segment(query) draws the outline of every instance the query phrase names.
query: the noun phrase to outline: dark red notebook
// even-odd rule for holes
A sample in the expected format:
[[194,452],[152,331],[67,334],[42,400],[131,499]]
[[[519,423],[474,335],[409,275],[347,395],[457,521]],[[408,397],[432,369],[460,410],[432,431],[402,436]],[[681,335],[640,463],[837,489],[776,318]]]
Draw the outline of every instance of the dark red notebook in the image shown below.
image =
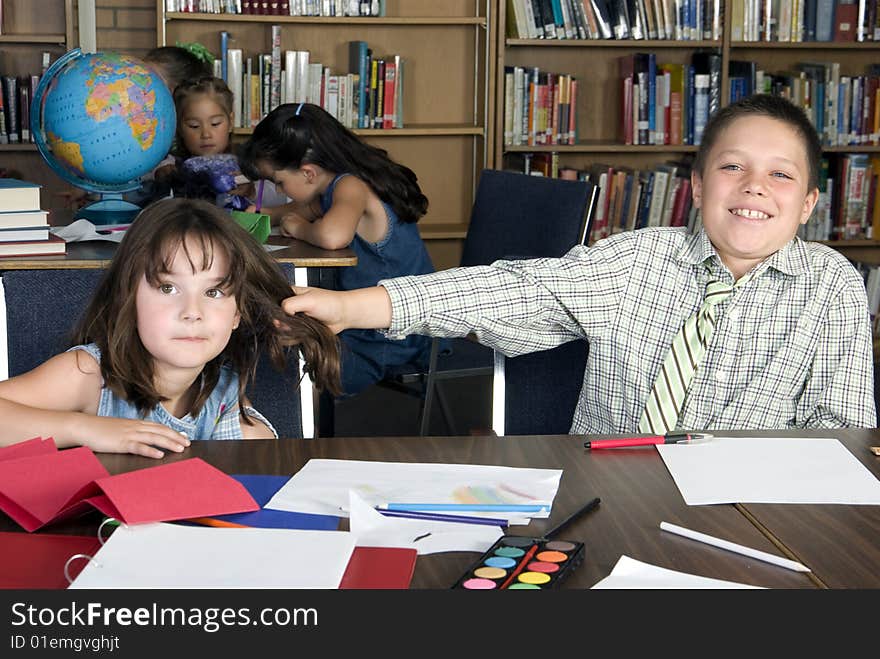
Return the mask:
[[[100,545],[97,537],[43,534],[29,534],[17,532],[0,532],[0,589],[64,589],[69,586],[64,574],[64,567],[69,558],[76,554],[84,554],[94,556]],[[71,578],[75,578],[88,562],[84,558],[70,562],[69,571]]]
[[340,589],[408,589],[413,575],[417,554],[416,549],[406,548],[372,547],[356,547],[353,553],[339,586]]

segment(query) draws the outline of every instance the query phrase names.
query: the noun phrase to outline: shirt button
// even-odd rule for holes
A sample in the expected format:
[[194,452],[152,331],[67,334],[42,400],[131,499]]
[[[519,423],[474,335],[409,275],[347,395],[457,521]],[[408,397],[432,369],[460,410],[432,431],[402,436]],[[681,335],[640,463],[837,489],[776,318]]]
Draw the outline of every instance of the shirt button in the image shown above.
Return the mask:
[[738,310],[732,310],[728,315],[729,320],[734,323],[738,321],[740,317],[740,314]]
[[715,379],[720,382],[722,382],[726,381],[727,377],[727,372],[723,370],[718,370],[715,374]]

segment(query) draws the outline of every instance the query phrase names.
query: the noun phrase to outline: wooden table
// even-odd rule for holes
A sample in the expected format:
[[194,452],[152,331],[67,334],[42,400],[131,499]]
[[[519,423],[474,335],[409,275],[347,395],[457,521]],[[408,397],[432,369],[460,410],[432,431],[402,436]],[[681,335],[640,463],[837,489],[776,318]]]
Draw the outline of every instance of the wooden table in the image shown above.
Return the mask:
[[[118,244],[108,241],[87,241],[67,243],[67,253],[63,255],[14,257],[5,257],[0,260],[0,270],[41,269],[78,269],[82,268],[99,269],[108,267]],[[285,245],[284,249],[269,252],[278,262],[294,264],[295,272],[301,268],[354,266],[358,259],[350,248],[335,250],[325,250],[301,241],[279,236],[270,236],[268,243],[275,245]],[[297,280],[297,285],[305,285],[304,278],[301,283]]]
[[[585,542],[585,563],[562,585],[566,588],[588,588],[607,575],[622,554],[656,565],[693,574],[773,588],[866,587],[877,586],[876,576],[867,573],[880,565],[877,529],[880,522],[880,506],[687,506],[654,447],[590,453],[582,448],[582,438],[567,436],[534,437],[334,438],[311,440],[196,442],[181,455],[169,455],[166,462],[199,456],[227,473],[293,474],[311,458],[482,464],[564,469],[550,519],[510,529],[514,534],[539,536],[596,495],[602,499],[598,509],[573,523],[559,538]],[[659,531],[659,522],[667,521],[779,555],[782,543],[790,548],[789,557],[804,561],[816,570],[815,578]],[[470,551],[420,556],[411,587],[419,589],[448,588],[478,556]],[[156,465],[157,461],[125,455],[100,454],[100,460],[112,474]],[[95,533],[99,517],[92,515],[77,521],[54,525],[45,532]],[[877,430],[860,433],[838,433],[852,450],[879,438]],[[18,528],[7,518],[0,520],[0,530]],[[762,524],[751,523],[753,514]],[[821,561],[824,551],[832,555]]]
[[[811,568],[820,585],[831,588],[880,588],[880,506],[845,505],[757,504],[736,504],[740,511],[756,524],[769,530],[790,556]],[[813,431],[814,436],[838,438],[874,475],[880,478],[880,458],[869,450],[868,446],[880,446],[880,430],[853,429],[830,433],[826,431]]]

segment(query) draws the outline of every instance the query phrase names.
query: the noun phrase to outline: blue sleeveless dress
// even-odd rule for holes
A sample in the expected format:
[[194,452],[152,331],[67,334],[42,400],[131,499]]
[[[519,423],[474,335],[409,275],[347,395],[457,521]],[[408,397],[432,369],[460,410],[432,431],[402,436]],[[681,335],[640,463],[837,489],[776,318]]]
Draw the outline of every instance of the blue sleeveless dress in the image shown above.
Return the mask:
[[[382,201],[388,220],[388,230],[383,240],[371,244],[356,233],[350,247],[359,259],[356,266],[336,269],[337,285],[341,291],[374,286],[382,279],[435,272],[433,264],[418,231],[417,224],[402,222],[391,206]],[[392,340],[373,330],[354,329],[342,331],[339,335],[342,345],[342,362],[341,375],[343,395],[350,396],[358,393],[384,377],[388,368],[412,362],[427,365],[431,342],[431,337],[411,335],[402,340]],[[345,174],[338,174],[320,199],[322,215],[330,209],[336,184]]]
[[[236,373],[228,366],[223,366],[216,386],[196,416],[188,414],[181,418],[175,417],[160,404],[142,415],[134,404],[118,396],[107,387],[102,387],[96,416],[153,421],[167,426],[193,440],[205,440],[242,439],[238,407],[238,391],[239,379]],[[85,344],[72,347],[67,351],[80,350],[89,353],[100,365],[101,353],[96,344]],[[253,418],[257,418],[268,426],[277,438],[277,433],[267,419],[251,407],[247,407],[246,412]]]

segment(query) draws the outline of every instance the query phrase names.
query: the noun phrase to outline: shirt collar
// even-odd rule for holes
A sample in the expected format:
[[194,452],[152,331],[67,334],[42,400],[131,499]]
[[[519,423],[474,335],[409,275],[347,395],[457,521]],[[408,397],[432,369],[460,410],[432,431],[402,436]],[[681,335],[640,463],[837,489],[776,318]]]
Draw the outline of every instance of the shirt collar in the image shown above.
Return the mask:
[[[795,277],[809,272],[809,260],[805,243],[796,235],[792,240],[758,266],[756,274],[761,273],[764,269],[772,268],[783,274]],[[684,264],[699,265],[714,257],[720,266],[720,258],[703,228],[700,231],[688,237],[678,254],[677,259]]]

